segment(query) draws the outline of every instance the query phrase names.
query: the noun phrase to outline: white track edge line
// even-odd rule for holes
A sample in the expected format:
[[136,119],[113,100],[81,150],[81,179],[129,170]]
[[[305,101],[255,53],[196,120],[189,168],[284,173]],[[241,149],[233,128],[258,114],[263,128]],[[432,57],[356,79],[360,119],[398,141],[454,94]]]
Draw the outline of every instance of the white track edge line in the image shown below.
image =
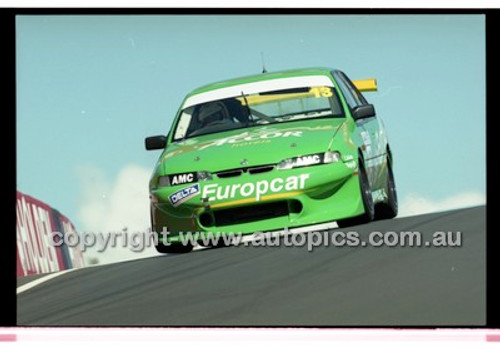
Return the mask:
[[53,273],[37,279],[22,285],[16,288],[16,294],[18,295],[36,286],[46,282],[52,279],[62,275],[76,270],[80,268],[73,268],[71,269],[65,270]]

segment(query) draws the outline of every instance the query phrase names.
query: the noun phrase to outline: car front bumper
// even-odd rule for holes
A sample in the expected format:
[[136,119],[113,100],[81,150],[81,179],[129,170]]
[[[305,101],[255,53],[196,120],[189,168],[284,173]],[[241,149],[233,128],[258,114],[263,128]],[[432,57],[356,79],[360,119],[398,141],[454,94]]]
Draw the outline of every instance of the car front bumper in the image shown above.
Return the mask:
[[[302,226],[326,222],[361,215],[364,211],[359,185],[356,162],[347,163],[341,162],[284,170],[274,169],[270,172],[255,174],[244,173],[237,177],[220,179],[215,174],[212,180],[192,185],[182,185],[152,189],[150,193],[152,226],[154,231],[159,233],[168,231],[168,242],[178,241],[180,232],[201,232],[206,234],[225,233],[250,233]],[[169,198],[177,192],[196,185],[199,192],[175,207]]]

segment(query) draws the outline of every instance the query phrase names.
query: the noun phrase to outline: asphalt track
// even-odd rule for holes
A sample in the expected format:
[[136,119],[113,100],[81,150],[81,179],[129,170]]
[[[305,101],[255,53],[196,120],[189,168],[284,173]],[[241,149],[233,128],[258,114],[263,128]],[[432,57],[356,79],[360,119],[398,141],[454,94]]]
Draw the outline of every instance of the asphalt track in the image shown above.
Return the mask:
[[365,236],[372,231],[420,231],[424,240],[431,240],[434,231],[462,231],[462,247],[319,247],[310,252],[304,247],[231,247],[203,250],[181,255],[168,255],[74,271],[50,280],[18,295],[17,300],[18,325],[27,326],[298,326],[467,326],[486,325],[486,211],[485,206],[377,222],[350,228]]

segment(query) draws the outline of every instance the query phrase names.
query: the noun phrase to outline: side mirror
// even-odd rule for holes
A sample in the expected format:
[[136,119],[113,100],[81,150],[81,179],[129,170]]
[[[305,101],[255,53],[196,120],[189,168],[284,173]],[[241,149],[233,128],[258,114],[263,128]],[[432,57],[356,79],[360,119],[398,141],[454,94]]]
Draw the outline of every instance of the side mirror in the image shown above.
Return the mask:
[[356,107],[353,111],[352,114],[353,118],[357,120],[376,116],[374,106],[371,104],[364,104],[366,105],[361,105]]
[[145,138],[145,144],[146,150],[153,150],[164,149],[166,146],[167,141],[167,137],[162,135],[158,136],[154,136]]

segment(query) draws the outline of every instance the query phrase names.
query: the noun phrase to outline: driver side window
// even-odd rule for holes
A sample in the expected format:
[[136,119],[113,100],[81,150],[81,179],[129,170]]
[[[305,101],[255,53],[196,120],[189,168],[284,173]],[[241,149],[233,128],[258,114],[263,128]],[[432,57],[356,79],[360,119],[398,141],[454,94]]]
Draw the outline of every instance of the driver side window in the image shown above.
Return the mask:
[[352,110],[358,106],[365,104],[367,104],[366,100],[358,90],[354,86],[345,74],[337,70],[334,75],[346,99],[346,101],[350,108]]

